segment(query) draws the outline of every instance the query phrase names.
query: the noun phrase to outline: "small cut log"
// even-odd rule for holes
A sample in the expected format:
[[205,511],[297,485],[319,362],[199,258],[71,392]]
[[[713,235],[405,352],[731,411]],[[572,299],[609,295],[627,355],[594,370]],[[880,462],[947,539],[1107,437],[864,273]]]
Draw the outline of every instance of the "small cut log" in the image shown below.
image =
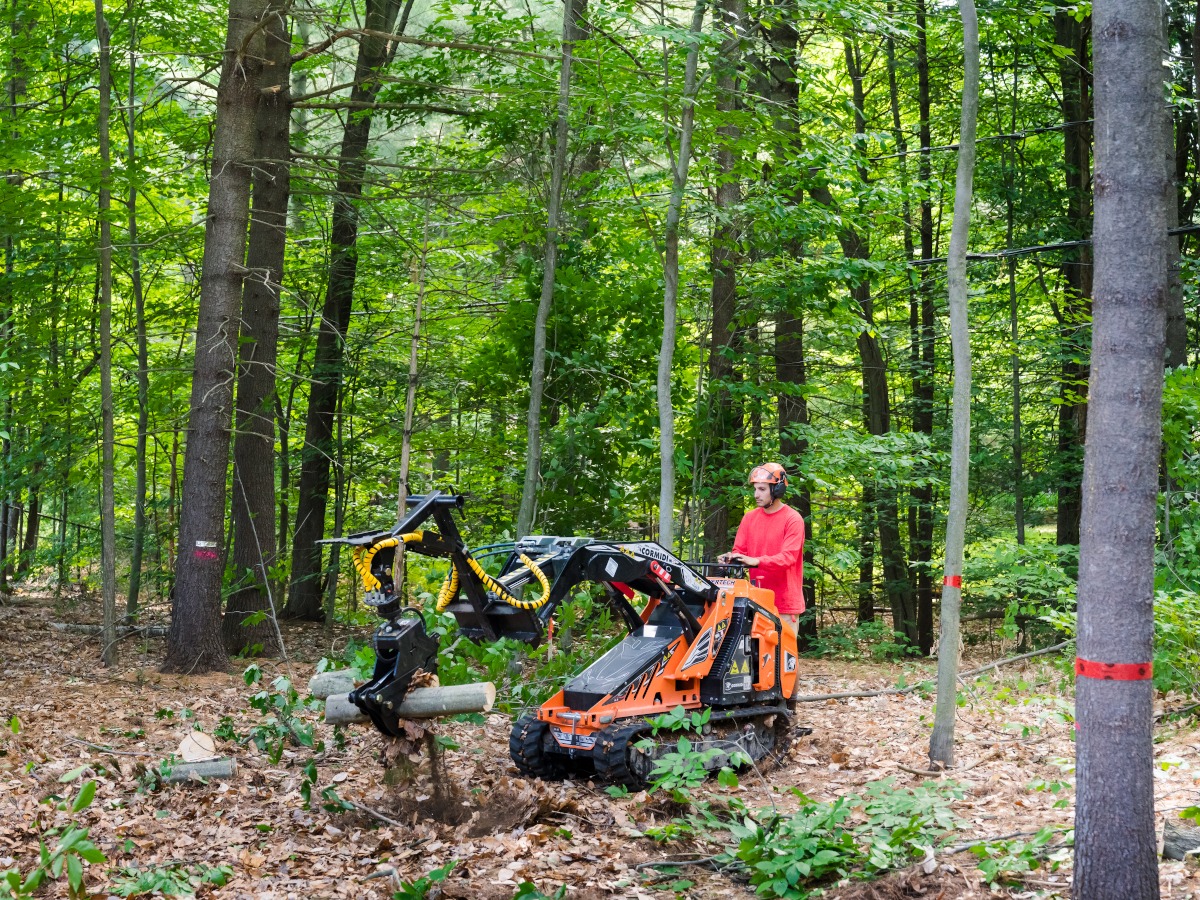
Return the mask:
[[[401,718],[421,719],[436,718],[466,713],[490,711],[494,703],[496,690],[493,682],[419,688],[412,690],[395,712]],[[347,694],[332,694],[326,700],[326,722],[332,724],[349,724],[367,721],[367,717],[350,701]]]
[[163,777],[163,781],[167,783],[177,783],[213,779],[228,779],[234,777],[237,771],[236,759],[229,757],[222,757],[213,759],[190,762],[179,762],[170,764],[169,770]]
[[1195,859],[1200,855],[1200,828],[1178,825],[1168,821],[1164,827],[1162,856],[1166,859],[1178,860]]
[[342,669],[317,673],[310,679],[308,686],[310,694],[317,699],[326,699],[335,694],[347,694],[355,688],[355,683],[352,670],[348,669]]

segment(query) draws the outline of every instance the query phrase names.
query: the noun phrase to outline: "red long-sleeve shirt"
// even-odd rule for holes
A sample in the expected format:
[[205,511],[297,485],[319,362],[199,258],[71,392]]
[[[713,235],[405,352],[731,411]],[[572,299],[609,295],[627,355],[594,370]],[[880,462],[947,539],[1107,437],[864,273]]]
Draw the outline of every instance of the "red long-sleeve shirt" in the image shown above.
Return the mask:
[[760,587],[775,591],[775,605],[780,613],[794,615],[802,613],[805,608],[803,593],[803,552],[805,528],[802,516],[792,508],[785,505],[772,514],[761,508],[755,508],[746,514],[739,525],[733,548],[734,552],[758,558],[759,566],[750,569],[750,575]]

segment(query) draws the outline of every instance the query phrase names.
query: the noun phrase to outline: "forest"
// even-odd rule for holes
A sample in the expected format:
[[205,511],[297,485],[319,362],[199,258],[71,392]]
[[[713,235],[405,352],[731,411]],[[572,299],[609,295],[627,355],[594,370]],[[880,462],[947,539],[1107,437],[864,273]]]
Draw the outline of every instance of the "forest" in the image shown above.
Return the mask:
[[[805,518],[803,673],[830,672],[851,691],[929,682],[952,572],[961,586],[962,666],[1091,640],[1076,607],[1096,566],[1141,573],[1129,634],[1142,611],[1153,656],[1154,715],[1192,703],[1200,660],[1200,223],[1200,10],[1174,0],[1151,4],[1160,101],[1099,131],[1096,13],[1090,3],[978,2],[978,47],[968,46],[959,6],[916,0],[562,0],[199,0],[11,0],[3,5],[0,152],[0,602],[47,618],[102,624],[102,637],[55,649],[115,678],[222,677],[232,671],[288,673],[281,707],[304,718],[293,662],[357,667],[374,621],[346,548],[319,540],[396,525],[408,497],[442,490],[465,497],[458,527],[471,548],[503,548],[530,534],[658,542],[684,560],[711,560],[727,550],[751,499],[746,473],[769,460],[788,469],[788,502]],[[1154,421],[1149,505],[1112,488],[1114,542],[1139,526],[1153,558],[1089,544],[1084,444],[1114,422],[1096,391],[1092,331],[1102,263],[1132,278],[1147,261],[1131,225],[1098,257],[1102,138],[1153,155],[1153,216],[1140,220],[1161,244],[1161,422]],[[459,639],[439,664],[442,682],[498,681],[505,715],[544,701],[528,686],[571,673],[613,644],[581,611],[560,626],[561,658]],[[970,372],[957,371],[952,338],[955,200],[970,214],[964,289]],[[436,633],[454,625],[432,608],[447,565],[408,554],[399,585]],[[30,725],[15,680],[36,665],[14,630],[3,639],[12,762]],[[964,395],[971,414],[961,538],[951,540],[952,444]],[[966,98],[976,99],[973,180],[960,192]],[[799,885],[750,880],[761,896],[805,896],[823,873]],[[688,841],[703,844],[693,783],[666,810],[693,809]],[[1053,855],[1049,838],[1026,852],[1026,876]],[[88,739],[95,753],[114,746],[99,730]],[[703,878],[695,896],[723,895]]]

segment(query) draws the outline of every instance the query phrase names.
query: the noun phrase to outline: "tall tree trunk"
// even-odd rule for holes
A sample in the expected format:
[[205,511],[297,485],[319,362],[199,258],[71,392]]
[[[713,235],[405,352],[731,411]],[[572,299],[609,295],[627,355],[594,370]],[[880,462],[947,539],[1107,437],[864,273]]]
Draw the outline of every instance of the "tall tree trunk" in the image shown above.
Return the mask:
[[527,414],[527,449],[526,468],[517,520],[517,537],[527,536],[533,526],[541,464],[541,410],[545,383],[546,341],[547,322],[552,304],[557,264],[561,203],[566,173],[569,136],[569,104],[573,50],[577,27],[574,0],[567,0],[563,15],[561,59],[553,160],[548,205],[543,278],[535,323],[529,406]]
[[[314,620],[322,616],[320,547],[315,543],[324,535],[334,418],[342,381],[344,345],[352,307],[357,268],[357,238],[367,150],[373,118],[370,108],[381,84],[376,78],[389,56],[389,43],[377,35],[392,33],[399,10],[399,0],[368,0],[365,17],[368,34],[361,35],[350,104],[363,112],[348,115],[340,151],[332,218],[330,264],[327,290],[317,339],[298,489],[299,493],[292,545],[292,577],[285,617]],[[412,0],[408,0],[399,31],[403,32]]]
[[735,321],[737,310],[737,269],[739,256],[741,184],[738,172],[740,127],[729,119],[738,106],[737,94],[741,63],[741,44],[745,23],[745,0],[719,0],[718,9],[720,31],[724,37],[717,81],[717,117],[721,123],[717,128],[715,208],[711,253],[712,284],[711,295],[712,324],[708,366],[708,411],[703,443],[707,446],[707,483],[709,498],[703,511],[704,558],[713,559],[730,546],[730,528],[740,504],[733,505],[725,479],[740,467],[737,440],[741,416],[736,413],[731,387],[736,376],[733,356],[738,343]]
[[134,622],[138,610],[146,529],[146,506],[147,484],[146,454],[149,420],[149,388],[148,347],[137,218],[138,188],[135,135],[136,131],[137,7],[135,0],[129,0],[127,8],[130,24],[130,66],[127,99],[127,170],[129,174],[127,209],[128,234],[130,247],[130,267],[131,291],[134,302],[137,364],[137,432],[135,454],[134,528],[125,616],[127,622]]
[[1168,260],[1165,202],[1173,202],[1162,163],[1163,67],[1162,6],[1155,0],[1101,0],[1094,5],[1096,96],[1096,293],[1088,436],[1084,464],[1078,600],[1076,839],[1073,894],[1091,900],[1151,900],[1159,896],[1152,769],[1153,683],[1150,679],[1153,635],[1154,551]]
[[265,39],[264,21],[271,0],[231,0],[226,44],[219,85],[201,281],[200,304],[184,469],[174,600],[163,671],[200,672],[223,669],[229,664],[221,633],[221,592],[223,568],[223,523],[225,515],[234,375],[238,351],[238,326],[245,257],[256,118]]
[[[925,0],[917,0],[917,134],[921,151],[917,159],[917,177],[920,187],[920,259],[931,259],[935,257],[934,236],[934,192],[932,188],[932,131],[930,126],[929,45]],[[936,375],[936,349],[937,313],[934,303],[934,272],[928,264],[920,269],[919,352],[918,377],[913,379],[914,411],[912,429],[932,440],[934,436],[934,379]],[[930,630],[934,616],[934,576],[931,569],[934,556],[934,488],[927,484],[913,488],[912,497],[917,506],[917,539],[913,541],[913,562],[917,572],[917,597],[918,617],[928,621]]]
[[[696,0],[690,25],[688,48],[685,61],[685,77],[681,99],[679,141],[677,149],[672,146],[669,110],[664,110],[665,143],[672,163],[672,185],[664,231],[663,271],[664,275],[663,330],[658,362],[656,385],[660,439],[659,542],[666,547],[672,547],[674,535],[675,466],[674,413],[672,398],[672,369],[677,327],[679,226],[690,161],[697,89],[698,43],[707,4],[705,0]],[[664,45],[664,68],[669,64]]]
[[[936,371],[936,316],[932,267],[924,264],[921,268],[919,290],[915,309],[910,310],[910,327],[916,334],[917,350],[913,361],[915,373],[913,381],[914,409],[913,431],[924,435],[932,444],[934,421],[934,382]],[[918,138],[920,145],[918,160],[918,181],[920,188],[920,204],[918,229],[921,260],[931,260],[935,257],[932,190],[931,143],[931,104],[929,78],[927,15],[925,0],[917,0],[916,12],[917,38],[916,48],[918,83]],[[916,508],[916,531],[913,542],[913,561],[916,577],[918,628],[918,643],[923,653],[928,653],[932,646],[933,604],[934,595],[932,569],[934,519],[933,487],[927,482],[913,489],[911,495]],[[932,464],[925,463],[926,474],[932,474]]]
[[977,17],[973,0],[959,0],[964,46],[964,77],[953,220],[947,263],[948,292],[953,360],[953,374],[951,472],[943,587],[941,600],[937,701],[929,755],[932,764],[945,768],[953,766],[959,649],[961,582],[968,500],[970,451],[971,358],[968,322],[968,286],[966,265],[973,187],[979,95],[979,39]]
[[[1063,545],[1079,544],[1080,488],[1083,449],[1086,432],[1088,364],[1092,287],[1092,250],[1087,244],[1064,251],[1063,266],[1064,294],[1058,314],[1061,333],[1060,398],[1058,432],[1058,488],[1057,543]],[[1061,86],[1064,148],[1064,175],[1067,197],[1067,239],[1087,239],[1092,232],[1091,183],[1091,87],[1089,50],[1090,20],[1076,21],[1074,9],[1063,9],[1055,14],[1056,43],[1066,51],[1058,60]]]
[[102,637],[104,665],[111,667],[117,662],[116,630],[115,496],[114,481],[114,419],[112,385],[112,350],[111,329],[112,269],[111,224],[109,220],[111,200],[111,174],[109,128],[111,96],[110,33],[103,9],[103,0],[95,0],[95,17],[99,48],[99,84],[98,149],[101,165],[98,201],[100,278],[100,357],[102,441],[101,464],[102,487],[101,500],[101,556],[103,615]]
[[280,308],[289,203],[290,33],[286,11],[288,0],[272,0],[265,23],[266,61],[260,82],[261,101],[257,114],[257,143],[247,253],[248,274],[242,289],[242,335],[239,346],[232,495],[233,569],[237,587],[227,600],[223,629],[225,648],[234,655],[257,645],[269,656],[279,651],[276,622],[261,613],[274,615],[272,570],[278,559],[274,525],[275,503],[275,437],[273,413]]
[[[895,487],[885,483],[875,483],[870,486],[864,485],[864,502],[870,496],[874,496],[875,508],[872,514],[879,532],[879,549],[883,568],[884,588],[893,614],[893,628],[903,641],[914,647],[918,645],[916,605],[899,527],[898,501]],[[866,425],[871,436],[883,436],[891,431],[889,394],[886,365],[877,335],[869,276],[864,273],[856,277],[849,287],[862,324],[856,339],[861,362]],[[855,110],[855,135],[865,135],[866,127],[863,109],[865,101],[863,82],[865,74],[856,42],[848,38],[844,43],[844,53],[852,85]],[[869,241],[844,217],[838,236],[846,259],[870,260]],[[838,206],[827,186],[820,183],[811,189],[813,199],[834,210]],[[861,157],[858,166],[859,181],[866,182],[867,174]],[[860,617],[865,610],[860,595]],[[863,140],[855,138],[856,146]]]

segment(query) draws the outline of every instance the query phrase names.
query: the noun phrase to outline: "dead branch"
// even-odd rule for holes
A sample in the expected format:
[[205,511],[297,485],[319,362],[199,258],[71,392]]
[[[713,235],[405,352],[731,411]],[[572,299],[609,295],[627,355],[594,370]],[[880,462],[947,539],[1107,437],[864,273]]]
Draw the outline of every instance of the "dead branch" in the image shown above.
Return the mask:
[[[867,698],[877,696],[902,695],[915,691],[934,679],[929,678],[904,688],[894,688],[855,692],[844,692],[821,695],[809,695],[792,697],[793,702],[812,702],[856,698]],[[959,674],[960,679],[974,676],[1013,663],[1059,651],[1068,646],[1070,642],[1064,641],[1055,645],[997,661]]]

